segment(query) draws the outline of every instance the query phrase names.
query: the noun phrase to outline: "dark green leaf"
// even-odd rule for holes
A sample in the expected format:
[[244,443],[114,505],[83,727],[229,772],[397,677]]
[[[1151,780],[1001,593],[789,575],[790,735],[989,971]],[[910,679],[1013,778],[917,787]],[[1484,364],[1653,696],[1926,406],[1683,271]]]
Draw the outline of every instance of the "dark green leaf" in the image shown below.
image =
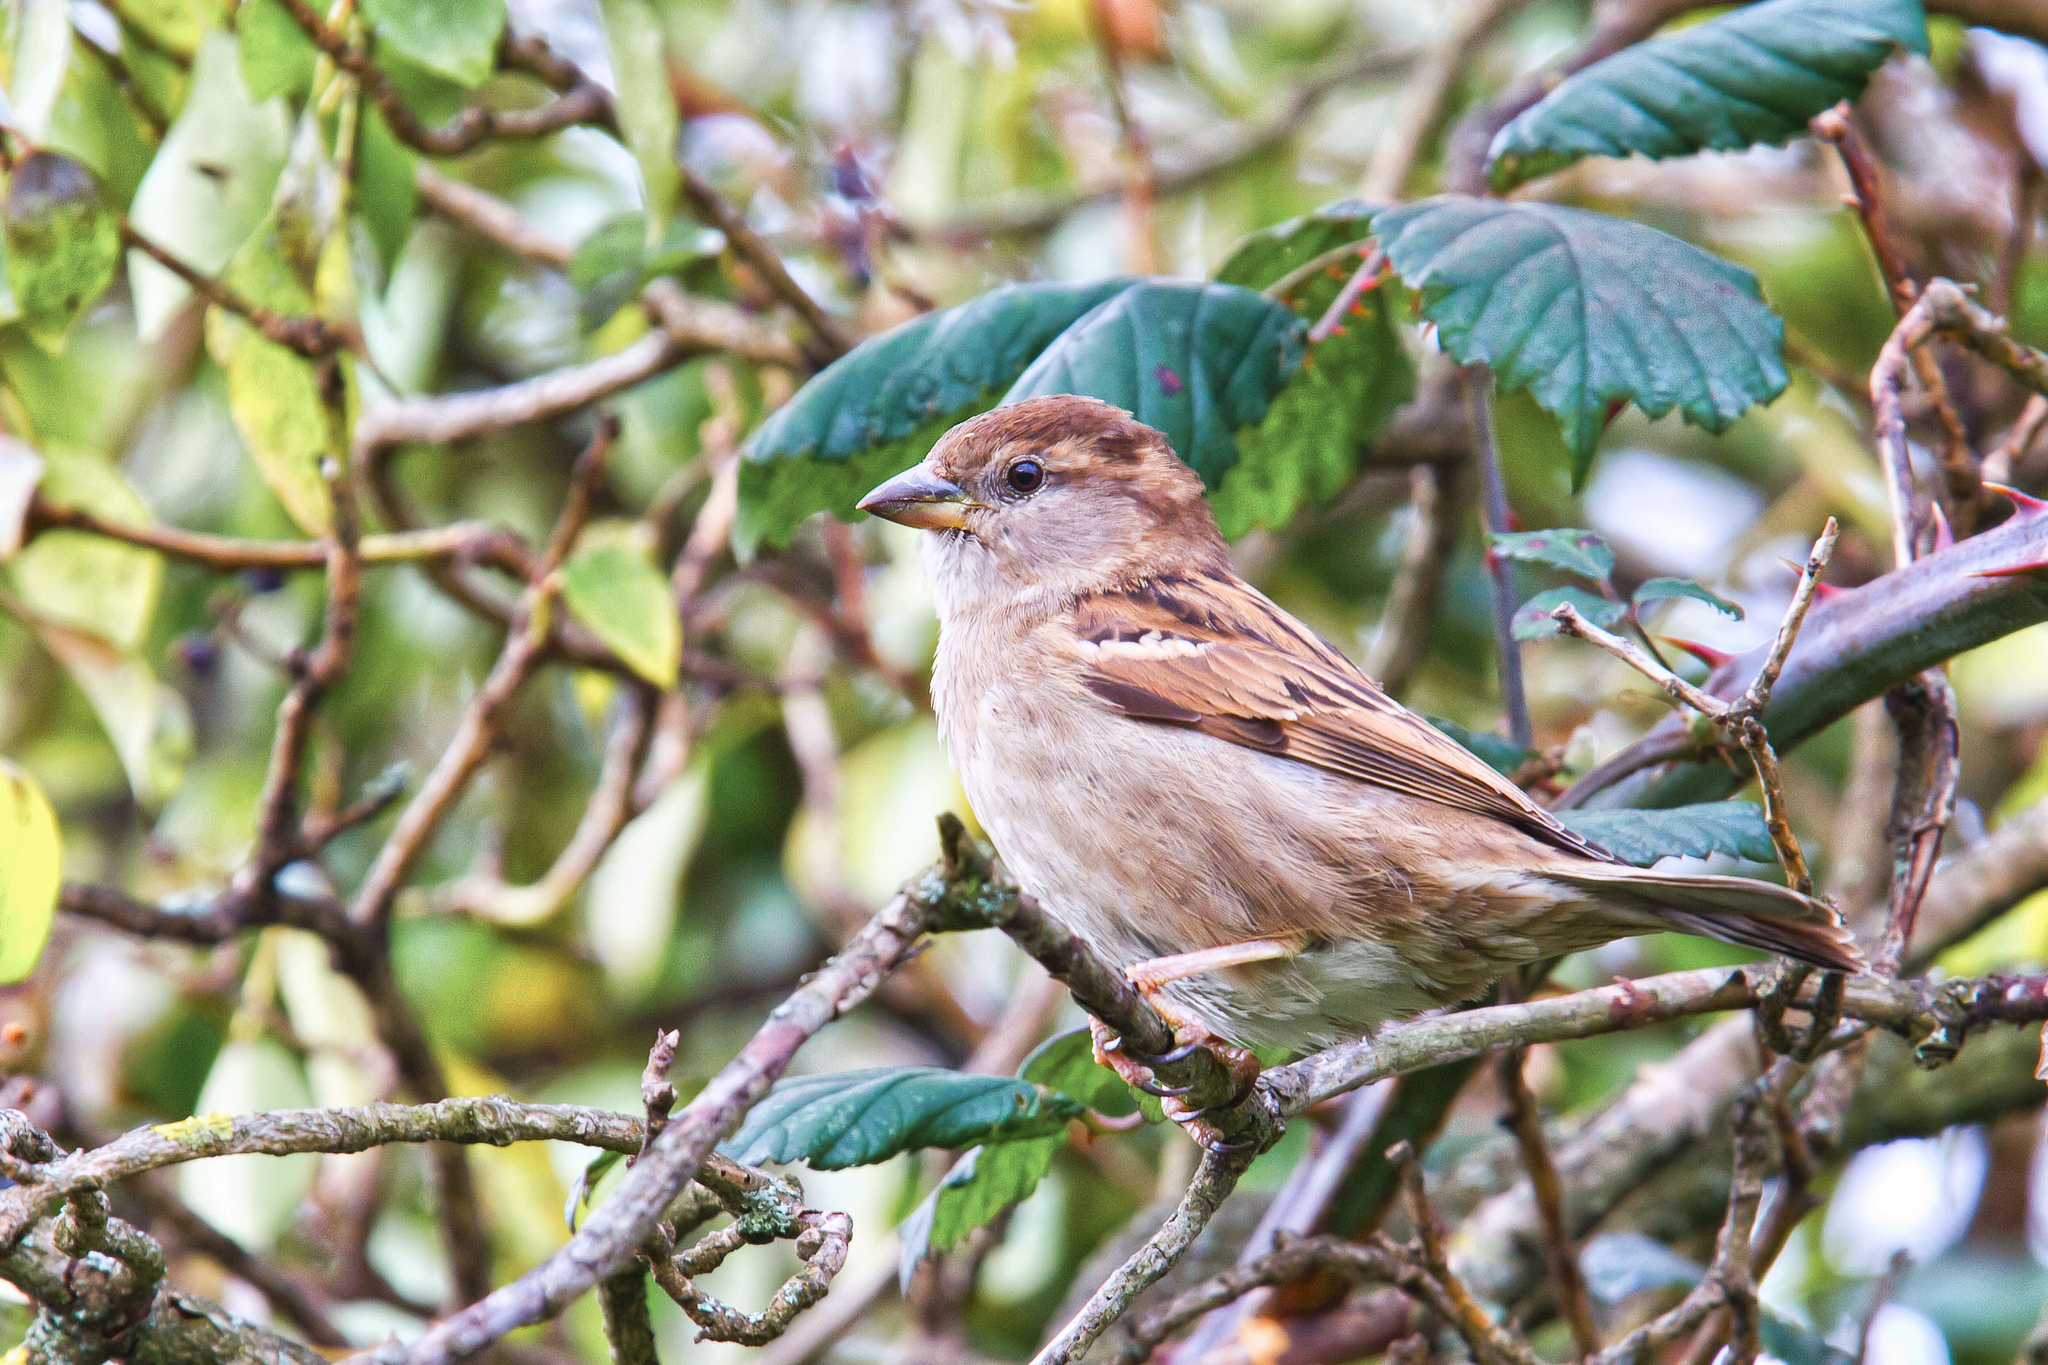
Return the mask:
[[1632,46],[1575,74],[1500,131],[1489,150],[1489,175],[1496,190],[1504,190],[1590,155],[1667,157],[1780,143],[1804,132],[1811,117],[1861,92],[1871,74],[1900,48],[1927,53],[1928,37],[1920,0],[1768,0]]
[[406,244],[416,209],[415,154],[392,133],[380,109],[371,101],[362,105],[357,146],[357,190],[354,199],[383,268],[389,272]]
[[1744,801],[1718,801],[1658,810],[1568,810],[1556,812],[1559,819],[1575,832],[1633,866],[1648,866],[1665,856],[1705,857],[1716,852],[1756,862],[1772,861],[1776,854],[1760,807]]
[[1616,404],[1630,400],[1652,417],[1678,407],[1689,421],[1718,433],[1752,404],[1769,401],[1786,387],[1782,321],[1763,303],[1753,274],[1656,229],[1606,215],[1552,204],[1442,196],[1387,211],[1373,221],[1383,247],[1402,278],[1422,292],[1423,313],[1436,324],[1442,348],[1460,363],[1487,363],[1503,390],[1527,386],[1540,405],[1559,416],[1574,463],[1574,481],[1582,480],[1599,435]]
[[1473,732],[1451,720],[1434,716],[1424,716],[1430,724],[1479,757],[1498,772],[1510,775],[1536,754],[1535,750],[1522,747],[1499,735],[1488,731]]
[[80,163],[59,153],[38,150],[17,162],[8,181],[5,209],[6,277],[24,324],[38,341],[53,348],[60,345],[72,322],[99,297],[114,276],[121,253],[118,219],[105,203],[98,180]]
[[1305,326],[1290,310],[1243,287],[1161,279],[1139,281],[1098,306],[1056,338],[1017,380],[1003,402],[1055,394],[1086,394],[1115,404],[1166,435],[1178,455],[1214,489],[1238,460],[1237,434],[1265,417],[1273,396],[1301,364]]
[[1095,1061],[1090,1030],[1084,1027],[1052,1037],[1032,1052],[1019,1069],[1019,1077],[1065,1094],[1101,1114],[1119,1118],[1137,1110],[1130,1088],[1114,1073]]
[[309,92],[319,51],[279,0],[243,0],[235,16],[241,71],[250,97],[258,102],[279,94],[296,99]]
[[746,444],[735,540],[747,552],[765,539],[782,544],[799,521],[820,509],[851,518],[855,501],[881,480],[916,462],[943,432],[966,417],[989,408],[1050,342],[1089,311],[1130,284],[1127,278],[1082,285],[1037,282],[1000,287],[958,307],[921,316],[866,341],[818,374],[764,422]]
[[1651,602],[1680,598],[1687,598],[1705,603],[1733,619],[1742,620],[1745,613],[1740,605],[1720,596],[1693,580],[1674,577],[1657,577],[1646,581],[1636,589],[1631,599],[1638,610]]
[[1581,1269],[1589,1292],[1603,1304],[1617,1305],[1638,1293],[1677,1286],[1692,1286],[1705,1276],[1704,1268],[1638,1231],[1621,1231],[1600,1234],[1587,1241],[1580,1254]]
[[[1256,525],[1275,527],[1289,522],[1303,503],[1327,501],[1348,484],[1361,455],[1396,407],[1413,395],[1414,369],[1396,324],[1388,288],[1365,292],[1341,328],[1313,347],[1256,429],[1239,434],[1239,457],[1211,500],[1224,534],[1234,537]],[[1342,201],[1243,239],[1217,272],[1218,282],[1266,289],[1333,250],[1365,238],[1375,209],[1356,201]],[[1282,298],[1304,321],[1318,320],[1331,305],[1358,261],[1350,258],[1292,282]]]
[[978,1147],[964,1155],[900,1227],[899,1277],[905,1282],[929,1252],[949,1250],[969,1233],[991,1221],[1006,1208],[1030,1196],[1067,1141],[1061,1133],[1044,1137]]
[[1611,547],[1597,533],[1573,528],[1556,528],[1542,531],[1494,534],[1490,539],[1495,553],[1509,559],[1546,564],[1597,582],[1606,582],[1614,569],[1614,556]]
[[380,40],[421,66],[466,87],[474,87],[488,78],[494,69],[497,46],[506,24],[505,0],[362,0],[361,9]]
[[750,1115],[722,1150],[745,1163],[808,1161],[816,1169],[835,1169],[878,1162],[903,1151],[929,1147],[960,1148],[987,1141],[1001,1142],[1057,1134],[1085,1108],[1072,1098],[1014,1078],[970,1074],[929,1067],[899,1067],[803,1077],[782,1082]]
[[1603,628],[1610,628],[1621,621],[1626,613],[1627,607],[1574,587],[1559,587],[1546,590],[1531,598],[1516,611],[1511,620],[1512,633],[1517,640],[1530,641],[1552,638],[1560,633],[1560,627],[1550,614],[1560,605],[1570,603],[1585,620]]

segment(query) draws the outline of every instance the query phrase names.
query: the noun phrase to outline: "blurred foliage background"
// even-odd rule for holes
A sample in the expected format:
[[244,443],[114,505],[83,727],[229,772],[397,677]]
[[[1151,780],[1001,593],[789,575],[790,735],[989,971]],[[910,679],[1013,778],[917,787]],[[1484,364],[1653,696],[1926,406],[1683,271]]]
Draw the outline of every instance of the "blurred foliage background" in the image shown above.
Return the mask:
[[[794,0],[513,0],[509,16],[615,93],[620,121],[428,159],[404,147],[272,0],[8,0],[1,50],[15,157],[45,147],[86,166],[135,230],[209,274],[229,268],[247,239],[343,146],[354,159],[339,222],[292,312],[314,301],[361,336],[349,402],[493,388],[627,350],[650,326],[634,299],[651,276],[755,312],[777,296],[689,207],[673,157],[743,215],[851,335],[867,335],[1010,281],[1153,272],[1206,279],[1240,237],[1357,191],[1417,69],[1465,22],[1461,6],[1414,0]],[[681,1029],[676,1084],[686,1097],[820,958],[937,852],[933,814],[964,807],[923,696],[936,630],[909,531],[811,519],[786,548],[739,563],[713,544],[670,688],[560,662],[539,671],[396,901],[391,965],[454,1089],[633,1110],[652,1031]],[[1657,632],[1735,651],[1765,639],[1823,517],[1847,527],[1832,577],[1860,583],[1888,565],[1889,519],[1860,384],[1894,320],[1830,150],[1809,140],[1668,162],[1588,160],[1536,186],[1537,197],[1630,215],[1751,268],[1788,326],[1791,388],[1720,435],[1623,411],[1575,488],[1555,419],[1514,393],[1495,409],[1509,502],[1523,527],[1591,527],[1615,545],[1623,587],[1663,574],[1696,578],[1749,612],[1738,622],[1695,600],[1660,607]],[[209,566],[54,526],[10,556],[0,617],[0,749],[38,782],[61,818],[65,877],[196,907],[227,885],[251,849],[289,651],[320,635],[321,574]],[[206,949],[138,938],[65,914],[34,974],[4,994],[6,1098],[70,1144],[196,1113],[361,1103],[396,1085],[366,1002],[313,934],[276,926]],[[258,541],[301,541],[332,515],[303,452],[262,428],[308,411],[179,280],[133,254],[103,298],[56,333],[9,299],[0,331],[0,424],[43,463],[42,496],[101,516]],[[1765,1301],[1841,1344],[1895,1249],[1914,1260],[1871,1332],[1867,1358],[1890,1365],[2011,1359],[2048,1287],[2048,1168],[2039,1098],[1857,1155],[1771,1275]],[[918,1157],[804,1178],[813,1204],[851,1211],[857,1231],[841,1292],[870,1298],[831,1359],[1023,1359],[1106,1240],[1186,1178],[1191,1151],[1173,1131],[1077,1140],[994,1234],[896,1288],[894,1228],[945,1168]],[[2037,232],[2048,143],[2048,50],[1934,14],[1930,55],[1890,61],[1856,109],[1883,166],[1894,230],[1920,272],[1976,281],[2024,341],[2048,343],[2048,245]],[[411,1332],[450,1289],[424,1153],[396,1147],[358,1156],[196,1162],[138,1196],[174,1254],[174,1278],[260,1321],[275,1305],[180,1227],[175,1206],[319,1291],[354,1340]],[[410,563],[366,570],[355,659],[318,712],[306,774],[309,805],[335,811],[384,779],[418,785],[491,669],[502,632]],[[670,566],[743,440],[803,374],[720,353],[686,360],[605,401],[623,423],[583,545]],[[803,1054],[802,1071],[1007,1057],[1080,1016],[999,935],[954,936]],[[1367,457],[1329,498],[1235,544],[1246,573],[1354,657],[1369,657],[1414,516],[1408,467]],[[543,543],[595,418],[588,412],[400,451],[394,481],[425,523],[494,522]],[[1951,848],[2048,795],[2048,626],[1958,658],[1964,794]],[[1525,650],[1537,739],[1569,780],[1660,719],[1663,703],[1605,655],[1559,640]],[[1481,732],[1500,719],[1481,535],[1463,513],[1407,702]],[[1457,118],[1584,38],[1585,5],[1534,0],[1472,42],[1397,194],[1430,191]],[[471,1152],[498,1279],[557,1248],[586,1151],[532,1145]],[[1688,1023],[1535,1051],[1530,1079],[1567,1130],[1699,1032]],[[1835,831],[1858,722],[1847,721],[1788,757],[1794,819],[1828,885],[1853,883],[1872,832]],[[430,125],[462,105],[524,110],[545,93],[530,71],[500,68],[495,44],[384,65]],[[626,827],[575,886],[541,883],[572,838],[630,705],[654,709]],[[2048,897],[2034,897],[1948,956],[1955,971],[2018,970],[2048,961]],[[1567,985],[1739,958],[1731,949],[1670,937],[1618,944],[1561,968]],[[1974,433],[2003,434],[2025,397],[2004,375],[1958,365],[1950,380]],[[1430,1161],[1446,1170],[1490,1139],[1500,1102],[1483,1075],[1461,1097]],[[284,875],[358,886],[391,825],[382,814]],[[522,254],[445,210],[451,180],[513,206],[542,247]],[[605,1359],[593,1303],[518,1348],[562,1359]],[[733,1260],[709,1285],[753,1306],[789,1271],[775,1250]],[[1305,1123],[1253,1169],[1247,1199],[1277,1187],[1310,1143]],[[689,1344],[689,1324],[655,1305],[669,1359],[738,1360],[740,1348]],[[1105,57],[1157,184],[1138,205]],[[402,27],[406,5],[341,2],[330,23]],[[2045,444],[2010,452],[2007,480],[2048,485]],[[1555,580],[1524,566],[1524,595]]]

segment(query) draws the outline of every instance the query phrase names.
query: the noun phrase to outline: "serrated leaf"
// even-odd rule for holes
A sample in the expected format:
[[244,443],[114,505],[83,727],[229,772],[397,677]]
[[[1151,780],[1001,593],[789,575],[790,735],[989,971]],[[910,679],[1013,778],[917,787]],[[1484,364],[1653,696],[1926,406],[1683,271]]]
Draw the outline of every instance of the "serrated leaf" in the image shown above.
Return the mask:
[[31,973],[48,938],[60,887],[61,841],[57,820],[49,802],[31,776],[11,763],[0,759],[0,984],[18,983]]
[[906,1283],[918,1264],[931,1252],[950,1250],[970,1233],[1031,1194],[1065,1145],[1065,1135],[1057,1135],[978,1147],[965,1154],[899,1228],[899,1279]]
[[1614,553],[1604,538],[1591,531],[1572,528],[1555,528],[1542,531],[1494,534],[1490,538],[1493,551],[1504,558],[1546,564],[1596,582],[1606,582],[1614,569]]
[[506,23],[505,0],[362,0],[361,9],[380,41],[386,43],[417,65],[469,88],[480,84],[493,73],[496,51]]
[[52,350],[60,346],[73,321],[95,302],[113,278],[121,255],[118,218],[106,203],[99,182],[85,166],[65,155],[40,149],[17,162],[8,180],[5,210],[6,277],[23,323],[39,343]]
[[1451,720],[1425,714],[1424,719],[1502,774],[1512,774],[1537,753],[1534,749],[1525,748],[1497,734],[1486,731],[1471,731]]
[[[146,171],[128,212],[131,223],[143,234],[197,270],[211,274],[225,267],[264,220],[286,157],[290,137],[288,116],[281,100],[253,101],[243,84],[235,40],[216,30],[202,38],[193,64],[192,91]],[[191,294],[187,283],[138,252],[130,251],[127,265],[139,333],[145,342],[154,340]]]
[[1288,308],[1240,286],[1148,278],[1096,306],[1045,349],[1004,396],[1004,404],[1053,394],[1082,394],[1108,401],[1165,434],[1179,456],[1214,490],[1239,459],[1238,432],[1265,419],[1273,396],[1301,365],[1306,327]]
[[573,555],[561,569],[563,601],[572,614],[642,677],[664,689],[676,684],[682,645],[679,618],[664,576],[643,556],[620,544],[600,545]]
[[[309,534],[326,535],[332,524],[332,497],[321,467],[326,458],[344,458],[334,417],[323,397],[319,373],[311,360],[269,339],[237,315],[213,306],[205,318],[205,338],[209,353],[226,377],[230,412],[262,476],[294,521]],[[225,279],[240,295],[283,316],[304,316],[313,312],[313,297],[286,256],[276,221],[270,229],[251,240],[230,266]]]
[[1774,860],[1775,850],[1760,807],[1744,801],[1719,801],[1655,810],[1567,810],[1556,812],[1557,818],[1572,830],[1631,865],[1648,866],[1666,856],[1704,857],[1717,852],[1759,863]]
[[1627,610],[1625,604],[1611,601],[1574,587],[1557,587],[1540,592],[1521,606],[1511,618],[1511,628],[1514,638],[1525,642],[1553,638],[1562,632],[1559,625],[1549,614],[1561,605],[1569,602],[1585,620],[1603,628],[1611,628],[1622,620]]
[[1929,40],[1920,0],[1767,0],[1631,46],[1573,75],[1497,133],[1489,151],[1489,176],[1496,191],[1505,190],[1590,155],[1666,157],[1781,143],[1804,132],[1809,119],[1841,101],[1857,97],[1874,71],[1900,49],[1926,54]]
[[1131,1089],[1119,1076],[1095,1061],[1090,1030],[1085,1027],[1054,1036],[1035,1049],[1019,1068],[1019,1077],[1063,1093],[1101,1114],[1117,1118],[1137,1111]]
[[1632,602],[1638,610],[1648,604],[1658,601],[1685,598],[1702,602],[1735,620],[1743,620],[1745,613],[1740,605],[1715,593],[1693,580],[1676,577],[1656,577],[1646,581],[1637,588],[1632,596]]
[[[124,650],[140,645],[153,618],[163,574],[163,561],[156,552],[85,532],[57,528],[40,533],[10,560],[9,575],[26,608],[40,619],[88,632]],[[56,505],[82,509],[113,522],[148,526],[148,508],[115,468],[93,456],[53,448],[47,455],[40,486]]]
[[923,315],[866,341],[816,375],[763,423],[745,445],[735,542],[746,553],[765,539],[780,545],[806,516],[825,509],[851,518],[855,501],[881,480],[918,461],[937,438],[958,421],[991,407],[1049,343],[1090,310],[1131,283],[1121,278],[1082,285],[1040,282],[1002,286],[955,308]]
[[[1413,395],[1414,367],[1398,331],[1390,292],[1384,287],[1364,293],[1340,329],[1313,346],[1257,427],[1239,435],[1239,462],[1228,471],[1211,502],[1225,536],[1235,537],[1255,526],[1277,527],[1288,523],[1303,504],[1327,501],[1349,483],[1363,453],[1393,411]],[[1375,208],[1348,199],[1245,238],[1217,272],[1217,281],[1263,290],[1333,249],[1365,238]],[[1283,300],[1304,321],[1318,320],[1334,301],[1356,260],[1296,282]]]
[[300,97],[310,91],[319,52],[310,38],[278,0],[242,0],[235,14],[235,27],[239,45],[240,67],[249,96],[258,102],[275,96]]
[[1688,421],[1718,433],[1753,404],[1770,401],[1786,387],[1782,320],[1763,304],[1754,274],[1654,228],[1602,214],[1545,203],[1442,196],[1383,212],[1373,222],[1384,250],[1403,279],[1418,290],[1444,350],[1461,364],[1488,363],[1501,389],[1527,387],[1540,405],[1560,417],[1576,483],[1582,480],[1613,404],[1629,400],[1654,418],[1677,406]]
[[1084,1107],[1069,1097],[1014,1078],[968,1074],[928,1066],[863,1070],[785,1080],[758,1106],[721,1150],[744,1163],[805,1161],[821,1171],[870,1164],[910,1149],[965,1147],[988,1141],[1004,1142],[1058,1134]]

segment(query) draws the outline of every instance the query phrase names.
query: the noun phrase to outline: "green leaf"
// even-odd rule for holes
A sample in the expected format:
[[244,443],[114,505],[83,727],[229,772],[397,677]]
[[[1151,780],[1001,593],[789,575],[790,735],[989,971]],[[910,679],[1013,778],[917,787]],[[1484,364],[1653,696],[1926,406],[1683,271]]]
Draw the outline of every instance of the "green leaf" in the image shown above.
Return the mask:
[[955,1149],[987,1141],[1001,1142],[1059,1134],[1084,1108],[1072,1098],[1014,1078],[960,1073],[932,1067],[899,1067],[786,1079],[760,1104],[723,1148],[731,1158],[747,1163],[806,1161],[816,1169],[827,1170],[876,1163],[903,1151],[934,1147]]
[[[319,50],[278,0],[243,0],[235,14],[242,77],[250,97],[258,102],[278,95],[298,99],[310,91]],[[365,101],[365,112],[375,105]]]
[[657,275],[681,272],[694,265],[715,259],[724,249],[723,233],[683,221],[670,222],[657,247],[649,246],[650,218],[645,213],[633,212],[614,217],[593,230],[578,245],[569,265],[567,278],[584,294],[579,311],[584,328],[596,329],[637,296],[646,283]]
[[[206,347],[226,377],[230,412],[263,478],[295,522],[309,534],[326,534],[332,523],[331,493],[321,468],[326,458],[344,458],[334,417],[323,398],[318,371],[311,360],[269,339],[240,317],[214,306],[205,317]],[[226,274],[227,283],[244,297],[285,317],[311,314],[313,297],[287,257],[279,222],[247,244]]]
[[1104,301],[1059,336],[1015,382],[1003,403],[1056,394],[1083,394],[1111,402],[1167,436],[1177,454],[1214,490],[1239,459],[1237,433],[1265,418],[1273,396],[1301,364],[1305,326],[1288,308],[1240,286],[1147,278]]
[[1634,866],[1649,866],[1665,856],[1705,857],[1718,852],[1758,863],[1775,859],[1775,850],[1760,807],[1745,801],[1717,801],[1657,810],[1567,810],[1556,812],[1557,818],[1576,833]]
[[61,839],[54,811],[33,778],[13,764],[0,759],[0,984],[13,984],[27,977],[40,957],[52,923],[60,885]]
[[646,557],[621,544],[605,544],[575,553],[561,569],[563,599],[570,612],[642,677],[662,688],[674,686],[678,676],[682,643],[679,619],[665,579]]
[[1527,387],[1539,404],[1560,417],[1576,483],[1584,478],[1597,438],[1615,405],[1629,400],[1654,418],[1677,406],[1689,421],[1718,433],[1752,404],[1769,401],[1786,387],[1782,321],[1764,304],[1752,273],[1650,227],[1602,214],[1545,203],[1442,196],[1387,211],[1373,220],[1383,248],[1405,281],[1421,290],[1423,313],[1436,324],[1442,348],[1461,364],[1488,363],[1502,389]]
[[[1364,293],[1341,328],[1310,349],[1300,367],[1275,398],[1262,423],[1239,436],[1239,458],[1215,492],[1211,502],[1225,536],[1236,537],[1255,525],[1275,527],[1288,523],[1303,504],[1325,502],[1348,484],[1364,451],[1394,411],[1413,395],[1414,366],[1401,339],[1389,290],[1383,287]],[[1348,199],[1245,238],[1217,271],[1217,282],[1264,290],[1330,250],[1364,239],[1376,209]],[[1330,307],[1357,262],[1353,260],[1307,276],[1290,286],[1284,300],[1305,322],[1319,319]]]
[[1632,596],[1632,602],[1638,611],[1652,602],[1682,598],[1701,601],[1733,619],[1742,620],[1745,614],[1741,606],[1715,593],[1693,580],[1675,577],[1656,577],[1646,581],[1637,588]]
[[181,781],[194,744],[190,710],[175,690],[159,682],[153,670],[139,655],[115,648],[97,634],[42,620],[34,622],[38,637],[83,692],[120,759],[137,803],[146,811],[155,811]]
[[1471,731],[1451,720],[1426,714],[1424,719],[1502,774],[1512,774],[1537,753],[1534,749],[1525,748],[1497,734],[1487,731]]
[[991,407],[1042,350],[1078,319],[1131,283],[1123,278],[1082,285],[1040,282],[1001,286],[959,307],[923,315],[866,341],[816,375],[764,422],[745,445],[735,543],[748,553],[764,539],[780,545],[803,518],[823,509],[851,519],[855,502],[878,482],[918,461],[937,438],[958,421]]
[[666,224],[681,182],[675,154],[681,118],[670,81],[662,17],[648,0],[602,0],[602,11],[615,83],[615,101],[622,139],[640,166],[644,206],[656,223]]
[[15,41],[9,65],[7,90],[9,123],[31,142],[39,142],[48,134],[64,83],[71,53],[72,29],[68,0],[27,0],[14,10],[7,27]]
[[1928,34],[1920,0],[1767,0],[1634,45],[1570,77],[1497,133],[1489,152],[1489,176],[1499,192],[1592,155],[1666,157],[1784,142],[1802,133],[1811,117],[1861,93],[1870,75],[1899,49],[1928,53]]
[[[43,531],[11,558],[8,571],[25,607],[37,618],[87,632],[125,651],[137,647],[146,635],[154,615],[163,573],[163,561],[156,552],[85,532],[61,529]],[[47,451],[40,490],[58,506],[80,508],[113,522],[145,526],[152,521],[147,506],[113,467],[97,457],[54,447]]]
[[354,202],[384,270],[390,272],[408,240],[417,205],[414,152],[393,134],[380,109],[372,102],[365,102],[361,111],[357,147],[357,181]]
[[73,321],[97,299],[113,278],[121,254],[118,219],[105,202],[98,180],[79,162],[56,152],[37,151],[18,161],[9,179],[4,216],[7,280],[25,326],[36,340],[50,349],[59,348]]
[[1044,1137],[977,1147],[958,1160],[934,1190],[899,1227],[899,1278],[905,1281],[930,1252],[948,1250],[1010,1206],[1030,1196],[1067,1142],[1063,1133]]
[[1559,625],[1549,614],[1561,605],[1569,602],[1586,621],[1603,628],[1611,628],[1623,619],[1627,611],[1625,604],[1614,602],[1574,587],[1557,587],[1540,592],[1521,606],[1510,620],[1514,638],[1525,642],[1551,638],[1561,633]]
[[[130,222],[146,236],[200,272],[217,273],[235,256],[266,216],[288,150],[289,124],[282,100],[251,101],[243,84],[234,39],[215,31],[202,40],[195,60],[191,93],[144,176],[129,211]],[[138,252],[129,252],[128,272],[140,336],[153,341],[191,295],[185,282]]]
[[1490,539],[1493,551],[1503,558],[1545,564],[1580,576],[1597,583],[1606,581],[1614,569],[1614,553],[1603,537],[1591,531],[1569,528],[1556,528],[1542,531],[1493,534]]
[[468,88],[481,84],[494,71],[497,46],[506,25],[505,0],[363,0],[361,9],[379,39],[416,64]]
[[1121,1078],[1095,1061],[1090,1030],[1085,1027],[1059,1034],[1040,1045],[1025,1060],[1017,1072],[1021,1078],[1063,1093],[1097,1112],[1112,1117],[1125,1116],[1137,1110],[1131,1090]]

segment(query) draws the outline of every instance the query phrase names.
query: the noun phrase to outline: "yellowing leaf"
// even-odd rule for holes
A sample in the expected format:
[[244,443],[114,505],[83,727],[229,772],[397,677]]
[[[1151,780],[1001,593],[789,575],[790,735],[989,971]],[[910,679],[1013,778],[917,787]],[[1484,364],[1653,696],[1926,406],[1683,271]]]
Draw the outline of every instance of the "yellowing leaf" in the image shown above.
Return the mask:
[[571,613],[642,677],[662,688],[673,686],[678,675],[682,645],[680,623],[664,578],[648,560],[621,545],[606,544],[574,554],[561,571],[563,600]]
[[104,199],[98,181],[84,165],[60,153],[40,149],[17,163],[9,179],[4,216],[7,279],[25,326],[38,342],[51,349],[59,348],[73,322],[95,301],[113,279],[120,254],[120,234],[116,218]]
[[0,983],[19,982],[31,973],[48,938],[60,882],[61,841],[54,812],[34,780],[13,765],[0,760]]
[[[14,556],[10,566],[14,584],[27,607],[37,618],[88,632],[121,649],[133,649],[143,640],[153,615],[163,572],[162,560],[155,552],[82,532],[58,529],[44,532]],[[109,520],[145,526],[151,520],[146,505],[116,470],[94,456],[51,450],[41,482],[42,489],[56,504],[83,509]]]

